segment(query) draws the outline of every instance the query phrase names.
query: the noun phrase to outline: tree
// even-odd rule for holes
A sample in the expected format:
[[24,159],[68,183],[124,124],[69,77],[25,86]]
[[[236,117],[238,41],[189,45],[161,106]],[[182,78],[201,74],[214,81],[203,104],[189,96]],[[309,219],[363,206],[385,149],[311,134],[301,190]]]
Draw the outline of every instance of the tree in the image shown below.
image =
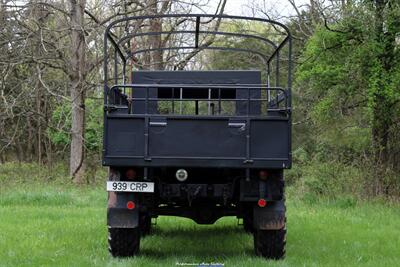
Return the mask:
[[389,187],[395,181],[387,177],[391,171],[396,170],[396,156],[400,148],[394,133],[399,129],[396,123],[399,119],[400,84],[399,73],[399,52],[395,37],[400,31],[398,20],[400,9],[399,4],[394,1],[376,1],[368,3],[354,3],[346,6],[346,12],[338,14],[335,20],[329,24],[327,20],[317,28],[315,33],[308,42],[302,58],[305,62],[299,66],[297,74],[297,83],[298,89],[303,90],[302,95],[307,99],[309,108],[307,116],[311,118],[316,133],[313,137],[316,147],[324,148],[326,161],[334,156],[338,160],[351,162],[358,158],[361,163],[361,158],[367,156],[372,166],[372,176],[374,180],[375,193],[389,193]]
[[396,37],[400,32],[400,5],[398,1],[386,0],[375,0],[373,4],[375,24],[373,34],[374,50],[375,54],[373,70],[368,93],[369,99],[369,106],[371,110],[372,130],[375,157],[378,163],[385,166],[389,163],[391,151],[389,145],[390,132],[396,119],[395,106],[399,103],[400,97],[400,85],[399,54],[398,49],[399,45],[396,41]]
[[[77,183],[83,182],[85,159],[85,153],[88,149],[85,134],[86,117],[85,104],[87,98],[100,98],[102,90],[97,86],[101,84],[102,44],[104,29],[111,20],[124,16],[151,14],[162,14],[172,12],[185,12],[192,8],[204,5],[201,0],[185,2],[172,0],[164,1],[129,1],[115,2],[72,0],[66,2],[49,0],[10,1],[2,0],[0,7],[0,20],[3,26],[0,32],[0,45],[3,52],[0,56],[1,85],[0,90],[0,161],[16,159],[23,161],[34,161],[51,164],[54,156],[66,157],[65,148],[61,148],[48,133],[56,131],[65,131],[71,137],[69,154],[70,162],[70,174]],[[133,33],[147,26],[156,31],[173,28],[175,24],[181,22],[172,20],[164,22],[153,20],[151,24],[128,25],[119,29],[114,34]],[[50,119],[59,106],[71,106],[71,129],[66,129],[57,121]],[[139,58],[138,64],[165,68],[169,57],[161,51],[154,51],[147,61]],[[153,37],[138,44],[143,46],[162,47],[173,41],[167,36]]]
[[86,50],[85,36],[84,27],[85,29],[84,13],[86,2],[85,0],[70,0],[71,42],[71,56],[70,60],[71,66],[69,75],[70,79],[71,93],[71,112],[72,117],[71,130],[70,165],[70,174],[76,183],[83,183],[84,167],[84,152],[85,104],[86,91],[85,84],[85,78],[87,73],[86,58],[85,52]]

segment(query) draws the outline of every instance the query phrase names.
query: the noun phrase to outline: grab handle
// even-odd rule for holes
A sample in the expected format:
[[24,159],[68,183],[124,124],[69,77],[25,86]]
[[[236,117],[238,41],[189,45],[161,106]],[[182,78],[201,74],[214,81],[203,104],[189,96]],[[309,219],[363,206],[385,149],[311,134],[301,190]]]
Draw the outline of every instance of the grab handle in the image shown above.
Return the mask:
[[229,122],[231,123],[228,123],[228,127],[235,128],[245,128],[246,124],[246,123],[233,122]]
[[149,124],[150,126],[163,127],[167,126],[167,122],[149,122]]

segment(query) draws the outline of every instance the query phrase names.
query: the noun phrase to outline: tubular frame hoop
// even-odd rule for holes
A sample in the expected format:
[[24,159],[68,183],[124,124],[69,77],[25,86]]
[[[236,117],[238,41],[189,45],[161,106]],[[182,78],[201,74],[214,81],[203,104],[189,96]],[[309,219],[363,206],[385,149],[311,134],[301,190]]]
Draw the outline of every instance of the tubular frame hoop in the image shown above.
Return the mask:
[[[268,19],[255,17],[237,16],[209,14],[166,14],[162,15],[132,16],[118,19],[110,23],[107,27],[104,34],[104,92],[106,97],[109,88],[108,83],[108,63],[109,59],[108,46],[109,41],[114,48],[115,56],[118,55],[122,62],[125,71],[127,60],[136,54],[160,50],[162,51],[167,50],[191,49],[206,50],[222,50],[236,52],[247,52],[259,56],[266,66],[267,73],[269,74],[271,61],[276,58],[279,63],[280,52],[285,45],[288,44],[288,65],[287,86],[290,93],[292,81],[291,77],[292,73],[292,37],[287,26],[279,22]],[[253,34],[221,31],[208,31],[200,30],[201,18],[210,18],[209,22],[216,19],[223,21],[224,20],[250,21],[261,22],[282,29],[282,33],[285,37],[281,42],[277,43],[265,37]],[[131,21],[140,21],[155,19],[165,19],[168,18],[185,18],[196,23],[196,30],[186,30],[178,31],[174,30],[168,31],[151,32],[127,34],[116,40],[112,35],[112,30],[117,27],[124,27],[123,23]],[[156,36],[166,34],[195,34],[195,42],[193,46],[182,46],[151,48],[145,48],[132,52],[124,53],[121,46],[133,38],[140,36]],[[218,35],[243,38],[249,38],[262,41],[273,48],[273,52],[268,56],[259,51],[245,48],[240,48],[225,46],[202,46],[198,44],[199,38],[199,34]],[[117,68],[118,59],[115,57],[115,68]],[[114,70],[114,77],[118,72]],[[116,77],[113,78],[117,81]]]

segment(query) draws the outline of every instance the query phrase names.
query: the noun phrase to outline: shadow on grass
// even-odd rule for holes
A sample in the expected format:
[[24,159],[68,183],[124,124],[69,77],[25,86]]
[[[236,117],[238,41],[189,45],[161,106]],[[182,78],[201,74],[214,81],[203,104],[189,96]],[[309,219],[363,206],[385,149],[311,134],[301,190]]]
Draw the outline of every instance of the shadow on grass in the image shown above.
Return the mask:
[[141,250],[140,255],[144,257],[156,259],[162,259],[174,257],[196,259],[201,260],[208,260],[223,259],[229,257],[241,256],[248,257],[254,256],[253,243],[253,239],[252,235],[245,233],[242,227],[238,226],[220,226],[216,225],[210,226],[202,226],[192,225],[183,227],[178,225],[169,229],[158,227],[154,228],[151,235],[142,239]]
[[209,237],[214,237],[217,235],[229,235],[233,234],[238,235],[243,235],[247,236],[249,234],[246,234],[241,226],[236,226],[230,225],[226,226],[212,225],[196,225],[184,226],[176,225],[178,226],[169,229],[164,227],[163,228],[156,226],[152,229],[151,235],[154,235],[168,237],[178,237],[189,238],[188,234],[206,238]]

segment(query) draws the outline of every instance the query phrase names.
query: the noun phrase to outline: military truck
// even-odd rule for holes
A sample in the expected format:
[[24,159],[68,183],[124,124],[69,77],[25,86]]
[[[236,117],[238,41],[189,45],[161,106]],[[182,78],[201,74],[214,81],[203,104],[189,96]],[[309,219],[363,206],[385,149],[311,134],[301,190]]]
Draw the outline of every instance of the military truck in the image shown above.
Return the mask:
[[[113,257],[129,257],[139,253],[140,239],[151,231],[152,221],[159,216],[179,216],[189,218],[200,224],[213,224],[223,216],[235,216],[242,222],[244,230],[254,235],[255,254],[270,259],[281,259],[285,255],[286,229],[284,182],[284,169],[291,168],[291,102],[292,42],[290,32],[286,26],[278,22],[262,18],[221,15],[189,14],[179,15],[161,15],[125,17],[111,22],[104,33],[104,126],[103,165],[110,167],[107,184],[108,198],[107,218],[109,249]],[[170,66],[160,70],[149,67],[138,67],[139,58],[157,51],[163,51],[164,55],[174,51],[176,57],[194,50],[198,53],[237,53],[256,58],[262,63],[248,69],[209,70],[200,64],[193,64],[182,70],[176,70]],[[168,37],[179,34],[184,41],[149,46],[138,38]],[[261,43],[265,48],[256,49],[236,46],[217,38],[228,38]],[[159,31],[136,25],[150,25],[155,21],[161,25],[162,20],[174,21],[176,27],[159,27]],[[248,31],[236,31],[232,23],[250,26]],[[217,36],[212,42],[204,42],[211,35]],[[250,25],[257,25],[256,30],[262,28],[262,33],[258,33]],[[274,31],[270,39],[265,36]]]

